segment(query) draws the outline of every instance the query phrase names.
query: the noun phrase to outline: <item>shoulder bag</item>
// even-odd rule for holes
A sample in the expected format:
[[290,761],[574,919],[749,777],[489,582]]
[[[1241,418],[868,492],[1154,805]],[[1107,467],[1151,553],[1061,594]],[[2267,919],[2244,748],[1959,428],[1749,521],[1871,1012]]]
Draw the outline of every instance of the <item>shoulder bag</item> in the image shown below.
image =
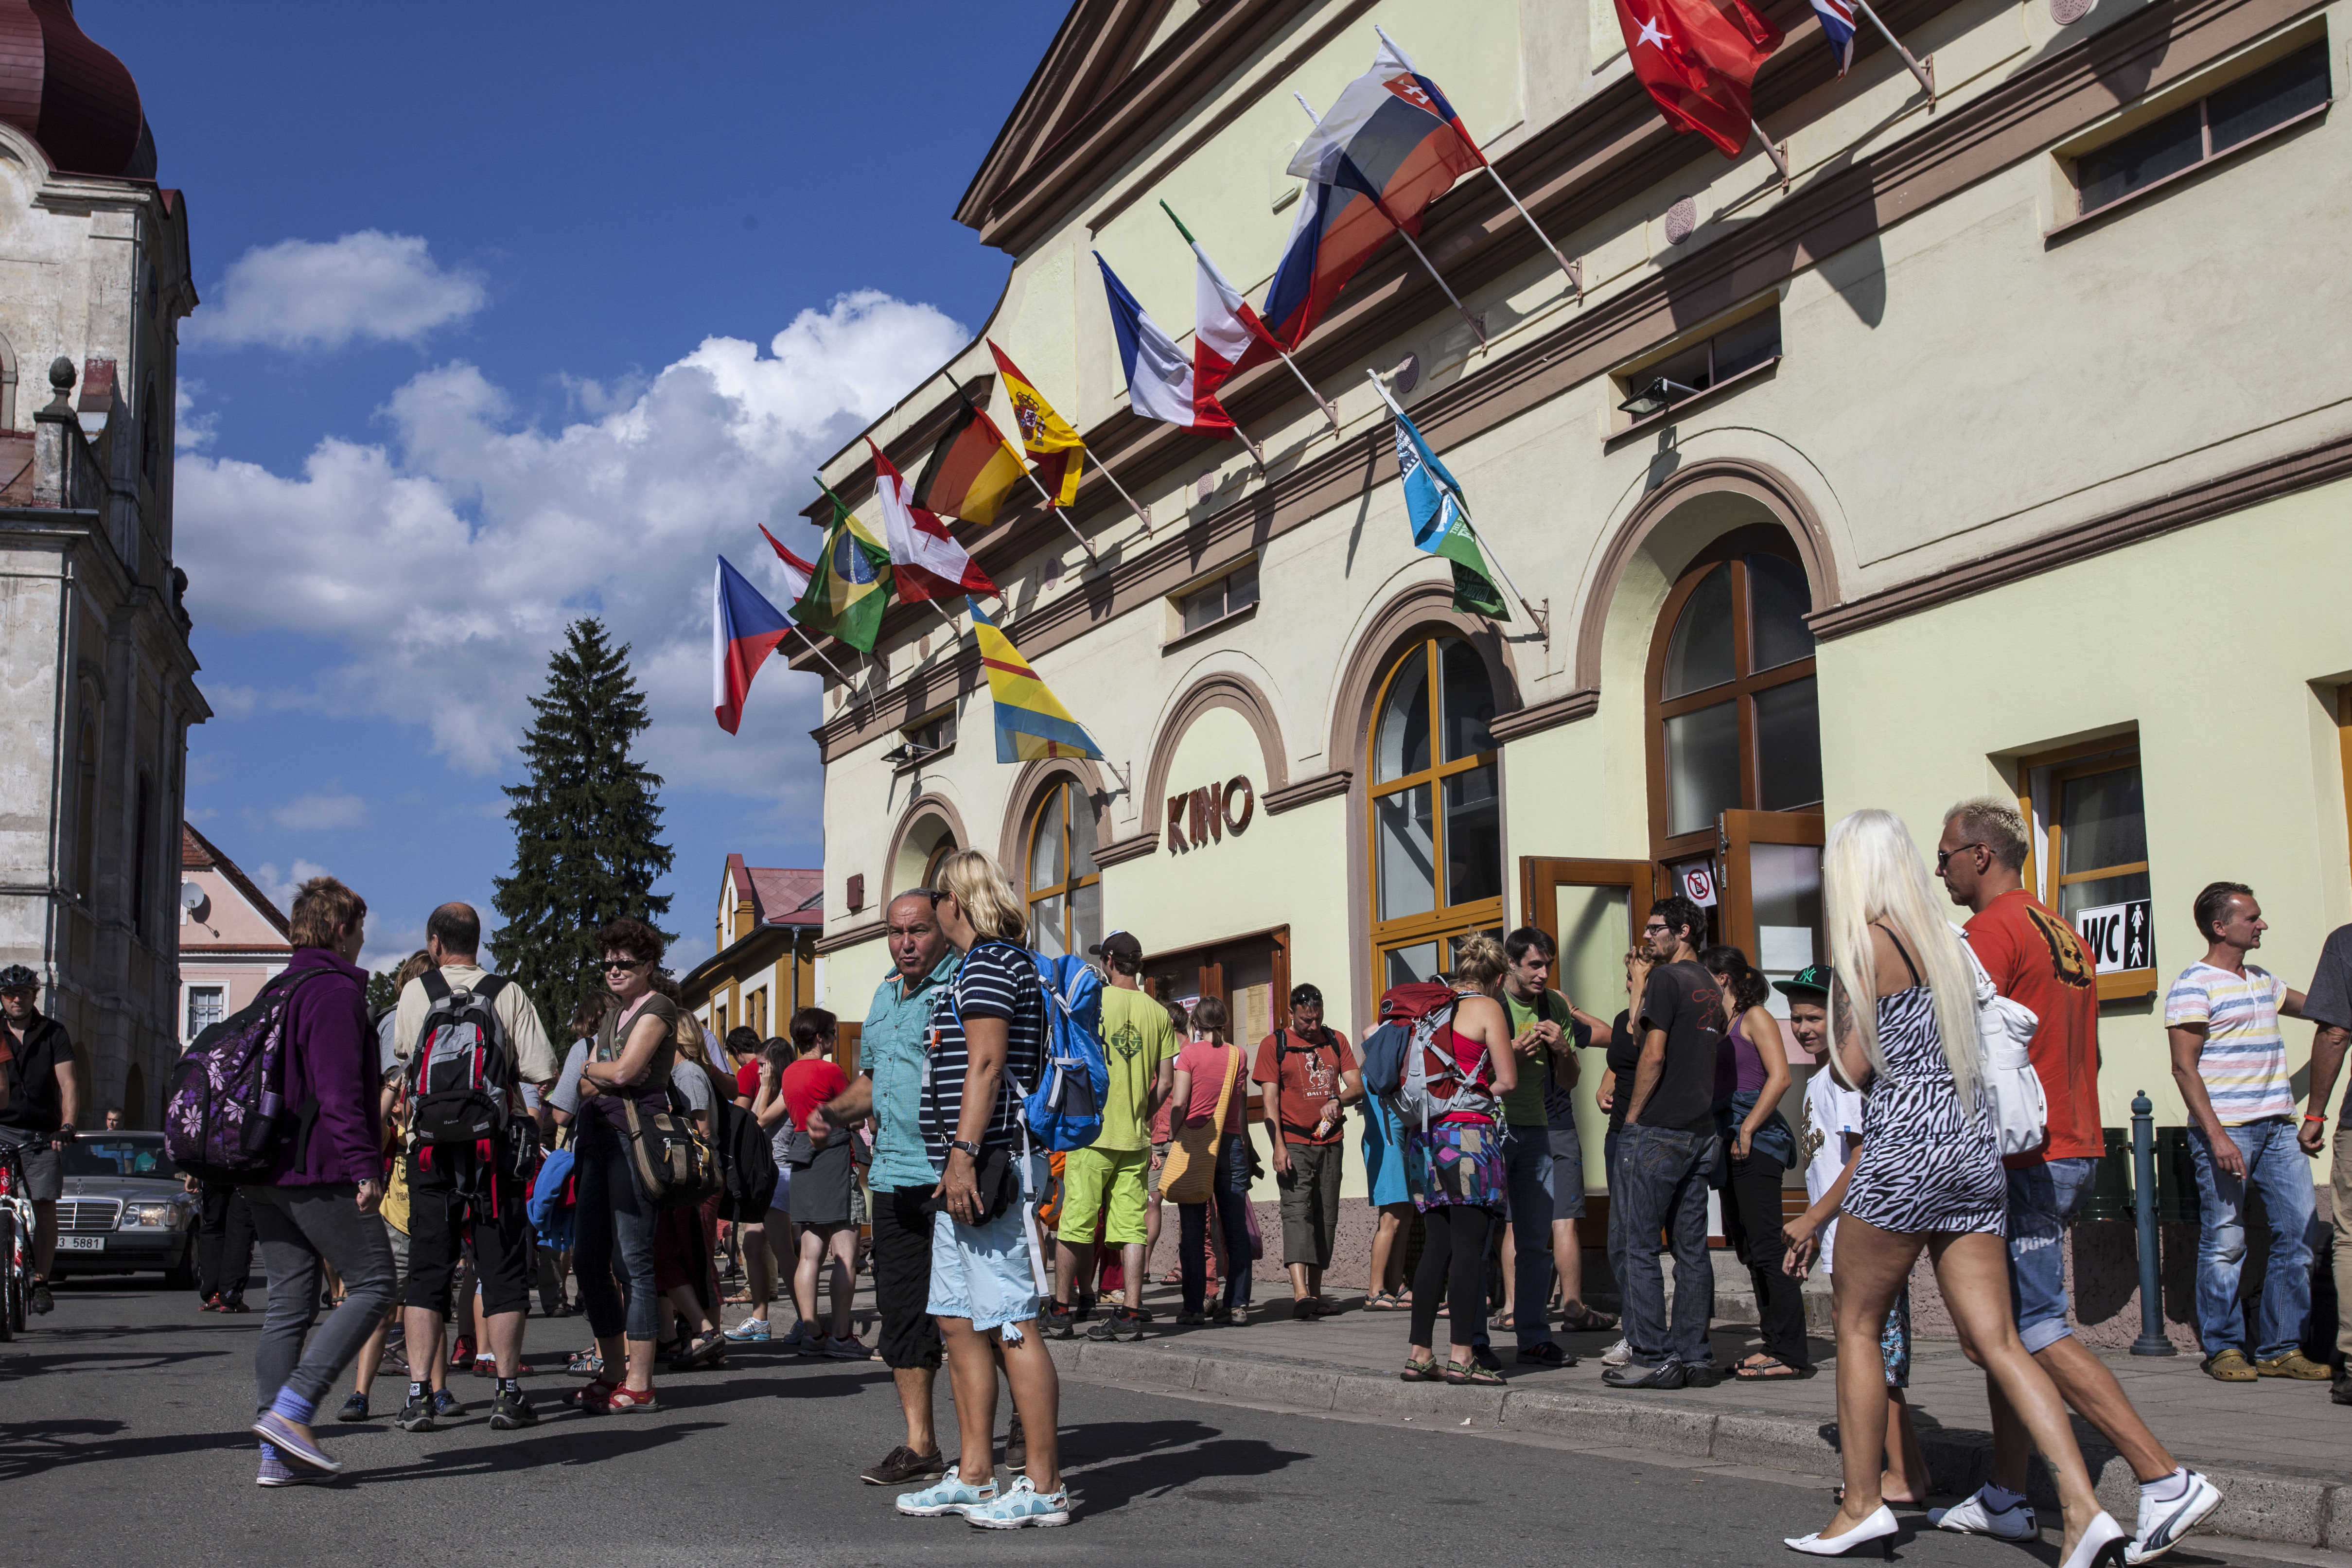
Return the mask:
[[1199,1126],[1189,1125],[1189,1119],[1176,1121],[1161,1173],[1160,1189],[1164,1199],[1180,1205],[1206,1203],[1212,1194],[1217,1153],[1223,1142],[1223,1130],[1242,1064],[1241,1047],[1229,1046],[1229,1059],[1214,1112],[1209,1122]]

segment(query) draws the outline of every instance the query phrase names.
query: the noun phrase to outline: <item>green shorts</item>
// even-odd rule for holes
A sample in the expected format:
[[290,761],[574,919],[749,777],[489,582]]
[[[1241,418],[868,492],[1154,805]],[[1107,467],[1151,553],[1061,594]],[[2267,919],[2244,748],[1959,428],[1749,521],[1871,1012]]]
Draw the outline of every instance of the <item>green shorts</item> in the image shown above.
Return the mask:
[[1061,1239],[1077,1246],[1095,1241],[1098,1222],[1105,1222],[1103,1239],[1111,1246],[1145,1245],[1147,1238],[1146,1204],[1150,1155],[1148,1150],[1108,1151],[1091,1147],[1072,1151],[1066,1157],[1063,1177],[1064,1198],[1057,1233]]

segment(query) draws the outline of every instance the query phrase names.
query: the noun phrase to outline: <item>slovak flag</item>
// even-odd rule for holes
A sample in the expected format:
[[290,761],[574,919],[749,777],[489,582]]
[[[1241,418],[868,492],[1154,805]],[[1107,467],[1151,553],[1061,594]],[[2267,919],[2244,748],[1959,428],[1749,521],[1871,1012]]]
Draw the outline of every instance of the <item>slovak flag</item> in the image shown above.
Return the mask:
[[1737,158],[1750,138],[1752,128],[1751,88],[1758,68],[1781,43],[1783,35],[1744,0],[1615,0],[1622,35],[1635,72],[1670,125],[1682,132],[1696,131],[1706,137],[1727,157]]
[[1838,74],[1842,79],[1850,68],[1853,53],[1855,7],[1853,0],[1811,0],[1826,38],[1838,63]]
[[714,587],[714,696],[716,721],[730,735],[737,732],[747,694],[758,671],[793,626],[788,616],[765,598],[721,555],[717,562]]
[[[1097,253],[1132,407],[1137,414],[1221,437],[1234,434],[1234,422],[1213,395],[1214,385],[1229,374],[1248,340],[1245,328],[1239,342],[1220,341],[1217,325],[1204,314],[1195,333],[1195,359],[1187,359],[1166,331],[1152,321]],[[1205,277],[1197,284],[1196,309],[1217,293]],[[1210,364],[1206,386],[1200,373],[1202,363]]]
[[898,596],[903,601],[950,599],[972,592],[998,595],[998,588],[957,541],[940,516],[914,503],[913,487],[869,438],[866,439],[877,463],[877,491],[880,500]]

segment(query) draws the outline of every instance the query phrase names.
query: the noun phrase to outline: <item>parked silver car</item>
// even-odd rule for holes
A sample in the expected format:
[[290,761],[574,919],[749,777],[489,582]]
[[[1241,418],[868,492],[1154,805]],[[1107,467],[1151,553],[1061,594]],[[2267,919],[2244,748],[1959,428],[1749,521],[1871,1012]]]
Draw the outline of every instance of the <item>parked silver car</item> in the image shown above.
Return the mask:
[[84,1134],[63,1151],[63,1194],[58,1206],[58,1235],[51,1278],[161,1270],[170,1287],[193,1289],[195,1280],[199,1202],[185,1187],[158,1132],[121,1131]]

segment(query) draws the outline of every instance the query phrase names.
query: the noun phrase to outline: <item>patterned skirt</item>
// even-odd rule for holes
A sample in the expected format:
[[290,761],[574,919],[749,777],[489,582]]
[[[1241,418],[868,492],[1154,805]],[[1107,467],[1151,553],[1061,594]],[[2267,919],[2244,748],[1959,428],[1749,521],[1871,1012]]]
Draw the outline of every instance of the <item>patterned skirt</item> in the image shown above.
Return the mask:
[[1407,1184],[1417,1211],[1449,1205],[1473,1205],[1500,1211],[1507,1207],[1507,1182],[1499,1126],[1475,1123],[1441,1123],[1422,1131],[1407,1130],[1403,1140]]

